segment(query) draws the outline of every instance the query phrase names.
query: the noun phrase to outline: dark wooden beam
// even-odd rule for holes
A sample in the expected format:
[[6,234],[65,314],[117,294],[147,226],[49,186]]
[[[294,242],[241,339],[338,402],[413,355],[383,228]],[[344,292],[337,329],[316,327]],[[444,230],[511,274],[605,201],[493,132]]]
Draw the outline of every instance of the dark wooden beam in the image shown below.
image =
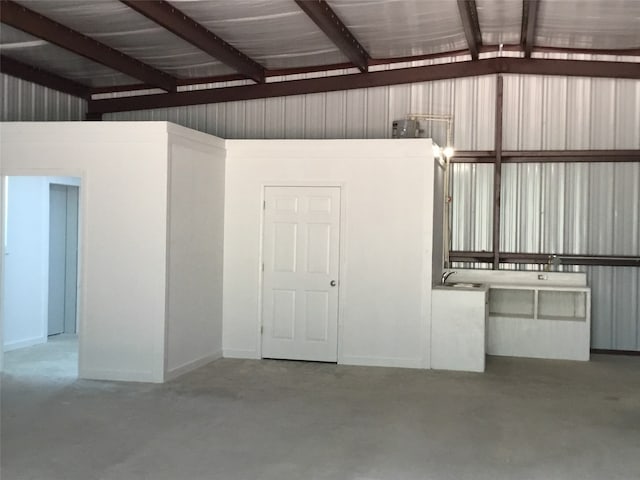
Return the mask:
[[625,78],[640,79],[640,63],[533,59],[511,58],[503,57],[475,61],[459,62],[374,72],[278,82],[271,82],[262,84],[188,91],[176,93],[145,95],[90,101],[89,110],[103,113],[215,103],[345,90],[401,84],[502,73],[514,73],[548,75]]
[[172,92],[176,91],[176,82],[173,77],[105,45],[95,40],[9,0],[3,0],[0,9],[0,21],[6,24],[96,62],[167,91]]
[[473,60],[478,60],[480,48],[482,45],[482,39],[475,0],[457,0],[458,4],[458,7],[464,30],[465,35],[471,56]]
[[524,0],[523,3],[522,26],[521,35],[521,43],[525,58],[530,58],[534,46],[539,4],[539,0]]
[[4,55],[0,55],[0,72],[55,90],[75,96],[87,99],[90,97],[90,88],[87,86],[44,70],[34,67],[13,59]]
[[497,78],[496,91],[495,123],[494,142],[495,155],[494,172],[494,185],[493,194],[494,200],[493,207],[493,239],[492,239],[494,255],[493,260],[493,268],[497,270],[500,264],[500,248],[501,226],[501,179],[502,157],[503,129],[503,76],[499,74]]
[[295,0],[298,5],[331,40],[343,53],[347,58],[363,72],[368,71],[368,61],[370,57],[364,48],[353,35],[336,14],[330,7],[325,0]]
[[259,83],[263,83],[265,79],[265,69],[255,61],[247,56],[203,26],[165,1],[159,0],[121,0],[121,2],[203,51],[251,79]]

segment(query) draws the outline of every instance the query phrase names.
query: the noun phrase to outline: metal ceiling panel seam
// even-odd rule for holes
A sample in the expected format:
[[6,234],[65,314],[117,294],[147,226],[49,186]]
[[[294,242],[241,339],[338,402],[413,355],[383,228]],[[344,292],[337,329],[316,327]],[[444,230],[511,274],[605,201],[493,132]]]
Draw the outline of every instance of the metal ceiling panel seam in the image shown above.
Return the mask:
[[570,48],[624,49],[640,47],[640,2],[625,0],[609,0],[605,1],[585,0],[571,0],[555,1],[545,0],[540,2],[535,42],[536,46],[542,46]]
[[484,45],[516,44],[520,44],[522,14],[523,10],[523,0],[476,0],[479,21],[481,26],[482,40]]
[[458,9],[455,1],[435,2],[419,0],[391,1],[385,0],[329,0],[328,3],[373,58],[386,58],[425,54],[459,50],[467,48],[466,42]]
[[72,0],[18,0],[18,3],[68,27],[97,40],[117,50],[157,69],[179,77],[202,77],[235,73],[235,71],[202,51],[116,0],[103,0],[91,2],[80,2]]
[[105,86],[114,86],[120,84],[134,84],[139,81],[122,73],[73,53],[7,25],[2,24],[0,31],[0,50],[5,54],[16,60],[92,87]]
[[292,0],[235,0],[231,2],[217,2],[185,1],[175,2],[176,7],[198,21],[202,25],[210,29],[226,41],[268,69],[277,69],[343,63],[349,61]]

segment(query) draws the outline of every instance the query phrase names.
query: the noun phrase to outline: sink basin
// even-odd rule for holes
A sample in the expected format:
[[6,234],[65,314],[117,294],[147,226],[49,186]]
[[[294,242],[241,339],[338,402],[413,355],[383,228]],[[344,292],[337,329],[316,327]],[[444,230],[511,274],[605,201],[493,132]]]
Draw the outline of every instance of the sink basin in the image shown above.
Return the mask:
[[455,283],[448,283],[443,286],[448,286],[456,288],[478,288],[482,287],[483,284],[479,283],[457,282],[453,282]]

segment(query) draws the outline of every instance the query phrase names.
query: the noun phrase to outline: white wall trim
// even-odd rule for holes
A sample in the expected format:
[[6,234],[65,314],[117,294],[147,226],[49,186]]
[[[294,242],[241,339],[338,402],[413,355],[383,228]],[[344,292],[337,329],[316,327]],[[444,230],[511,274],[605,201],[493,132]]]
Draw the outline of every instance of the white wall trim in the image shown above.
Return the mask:
[[343,358],[337,363],[347,365],[365,366],[386,367],[390,367],[411,368],[422,369],[422,358],[398,357],[381,357],[359,356],[343,356]]
[[223,349],[223,358],[251,359],[260,359],[260,352],[256,350],[242,349]]
[[138,371],[98,369],[79,369],[79,373],[78,377],[82,379],[115,381],[134,382],[163,383],[163,379],[155,374],[151,371]]
[[3,350],[5,352],[7,352],[36,345],[42,344],[47,342],[47,336],[40,337],[36,337],[29,339],[13,342],[4,345]]
[[199,368],[223,357],[222,350],[218,350],[213,353],[200,358],[193,361],[188,362],[165,372],[164,381],[172,380],[186,373]]

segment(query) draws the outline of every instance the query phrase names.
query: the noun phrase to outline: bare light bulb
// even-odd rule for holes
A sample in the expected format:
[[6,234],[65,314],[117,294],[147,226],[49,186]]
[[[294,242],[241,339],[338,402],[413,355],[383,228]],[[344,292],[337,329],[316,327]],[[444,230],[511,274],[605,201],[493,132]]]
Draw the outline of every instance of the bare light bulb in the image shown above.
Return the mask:
[[452,158],[454,154],[455,153],[453,148],[449,146],[448,146],[444,148],[443,152],[444,156],[448,159]]

